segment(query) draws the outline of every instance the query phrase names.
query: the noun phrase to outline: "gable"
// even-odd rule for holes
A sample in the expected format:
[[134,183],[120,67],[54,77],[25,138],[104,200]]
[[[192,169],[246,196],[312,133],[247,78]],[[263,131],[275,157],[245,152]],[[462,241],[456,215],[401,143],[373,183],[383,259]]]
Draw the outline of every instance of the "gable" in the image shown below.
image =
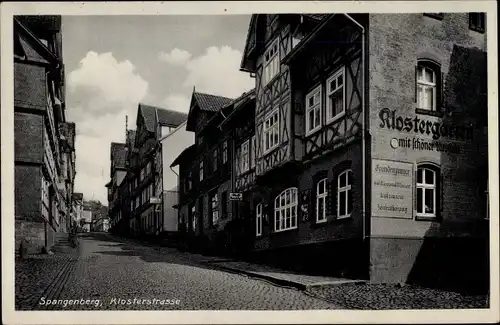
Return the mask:
[[59,61],[57,57],[29,30],[23,25],[18,21],[14,18],[14,54],[19,57],[22,57],[23,59],[33,61],[44,64],[55,63]]

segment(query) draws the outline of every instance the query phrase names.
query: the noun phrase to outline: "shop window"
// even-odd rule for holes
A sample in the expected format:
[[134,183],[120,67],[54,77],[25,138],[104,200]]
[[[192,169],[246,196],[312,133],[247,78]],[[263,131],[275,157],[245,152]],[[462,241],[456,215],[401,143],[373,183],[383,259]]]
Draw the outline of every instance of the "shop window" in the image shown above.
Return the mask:
[[260,202],[256,207],[256,236],[258,237],[262,235],[262,205]]
[[306,95],[306,135],[310,135],[321,128],[322,103],[321,98],[321,85],[319,85]]
[[419,113],[435,113],[439,112],[442,100],[442,77],[440,65],[430,60],[422,59],[418,61],[416,68],[416,95],[417,109]]
[[321,223],[319,222],[324,222],[326,221],[327,211],[327,199],[328,195],[327,186],[327,178],[323,178],[317,183],[316,188],[316,222]]
[[477,32],[484,33],[485,31],[485,14],[483,13],[469,13],[469,29],[470,29]]
[[438,198],[439,178],[439,172],[436,167],[429,165],[422,165],[417,168],[416,192],[416,214],[417,218],[434,219],[437,217],[437,210],[438,206],[437,202]]
[[297,196],[298,189],[294,187],[285,190],[275,198],[275,230],[276,232],[288,230],[297,228],[297,207],[298,203]]
[[353,205],[352,202],[353,201],[352,196],[352,170],[348,169],[339,174],[337,181],[337,219],[348,218],[351,214]]

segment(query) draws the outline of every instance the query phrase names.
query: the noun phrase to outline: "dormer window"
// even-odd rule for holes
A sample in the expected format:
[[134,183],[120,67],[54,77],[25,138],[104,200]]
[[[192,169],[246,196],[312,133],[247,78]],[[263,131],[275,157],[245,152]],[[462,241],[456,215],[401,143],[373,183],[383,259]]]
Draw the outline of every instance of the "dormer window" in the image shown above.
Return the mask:
[[280,63],[278,43],[278,39],[274,40],[264,54],[263,71],[263,84],[266,85],[279,73],[280,67]]

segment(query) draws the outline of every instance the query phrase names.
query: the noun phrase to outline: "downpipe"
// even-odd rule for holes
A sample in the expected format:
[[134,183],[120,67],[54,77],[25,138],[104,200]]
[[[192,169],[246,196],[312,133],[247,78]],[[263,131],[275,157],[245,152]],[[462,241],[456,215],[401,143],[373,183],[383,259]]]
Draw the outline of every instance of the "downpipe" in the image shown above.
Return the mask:
[[345,16],[357,26],[358,26],[361,31],[362,35],[361,54],[361,62],[362,66],[361,75],[361,89],[362,97],[361,101],[362,105],[362,204],[363,226],[363,241],[368,237],[367,233],[366,208],[367,210],[366,203],[366,135],[365,137],[366,129],[366,111],[365,96],[366,98],[365,89],[365,68],[366,64],[365,51],[365,28],[348,14],[344,13]]

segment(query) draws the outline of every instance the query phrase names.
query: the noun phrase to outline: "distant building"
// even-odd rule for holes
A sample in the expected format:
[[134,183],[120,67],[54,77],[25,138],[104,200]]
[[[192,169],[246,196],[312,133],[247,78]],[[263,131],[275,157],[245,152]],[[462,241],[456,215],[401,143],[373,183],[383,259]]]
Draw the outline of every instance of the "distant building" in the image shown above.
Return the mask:
[[14,112],[15,170],[15,204],[16,250],[21,243],[31,252],[40,252],[42,247],[50,248],[54,244],[55,232],[69,232],[71,225],[72,197],[75,172],[75,124],[66,121],[65,82],[65,73],[62,57],[61,16],[14,16]]

